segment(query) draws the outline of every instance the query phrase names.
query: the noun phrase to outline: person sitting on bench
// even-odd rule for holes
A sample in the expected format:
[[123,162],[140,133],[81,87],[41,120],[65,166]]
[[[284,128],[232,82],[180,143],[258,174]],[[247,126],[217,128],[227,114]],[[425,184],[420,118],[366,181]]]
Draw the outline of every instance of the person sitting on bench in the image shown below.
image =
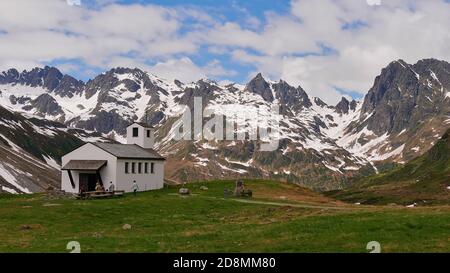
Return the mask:
[[104,192],[104,189],[102,185],[98,182],[97,183],[95,189],[96,192]]

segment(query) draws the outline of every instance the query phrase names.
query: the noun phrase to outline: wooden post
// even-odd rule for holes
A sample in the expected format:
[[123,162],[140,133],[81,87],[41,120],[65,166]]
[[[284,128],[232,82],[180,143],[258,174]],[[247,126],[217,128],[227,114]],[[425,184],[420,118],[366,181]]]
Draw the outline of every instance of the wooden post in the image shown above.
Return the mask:
[[74,190],[76,187],[76,186],[73,179],[72,175],[71,170],[67,170],[71,184]]

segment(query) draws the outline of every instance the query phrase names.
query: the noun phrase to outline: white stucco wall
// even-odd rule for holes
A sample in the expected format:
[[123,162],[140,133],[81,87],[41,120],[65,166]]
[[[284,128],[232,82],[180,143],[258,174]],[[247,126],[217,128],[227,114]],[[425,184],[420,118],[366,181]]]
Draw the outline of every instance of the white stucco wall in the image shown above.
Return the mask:
[[[164,169],[165,161],[157,160],[143,160],[121,159],[117,159],[117,179],[116,190],[123,190],[127,192],[132,192],[131,186],[132,187],[133,180],[135,180],[139,187],[139,191],[146,191],[151,190],[160,189],[164,187]],[[131,173],[131,166],[132,162],[136,162],[136,173]],[[149,163],[149,168],[148,166],[149,173],[147,174],[144,173],[144,164],[145,162]],[[129,162],[129,174],[125,173],[125,162]],[[140,161],[142,164],[142,174],[137,173],[138,171],[138,164]],[[154,174],[150,173],[151,163],[152,161],[155,165],[154,166]]]
[[[100,174],[103,182],[106,188],[108,187],[111,180],[117,189],[116,178],[117,158],[114,156],[90,143],[87,143],[81,147],[62,157],[62,166],[66,165],[70,160],[106,160],[108,161],[107,165],[100,170]],[[79,171],[71,171],[74,182],[76,186],[74,190],[72,187],[69,176],[67,171],[63,170],[61,173],[61,189],[66,192],[77,193],[79,192]],[[90,173],[88,172],[82,172],[85,173]]]
[[[154,144],[154,129],[148,128],[146,128],[138,124],[134,124],[127,127],[127,144],[135,144],[141,147],[146,148],[153,148]],[[133,137],[133,128],[138,128],[138,137]],[[150,137],[147,137],[147,130],[150,130]]]

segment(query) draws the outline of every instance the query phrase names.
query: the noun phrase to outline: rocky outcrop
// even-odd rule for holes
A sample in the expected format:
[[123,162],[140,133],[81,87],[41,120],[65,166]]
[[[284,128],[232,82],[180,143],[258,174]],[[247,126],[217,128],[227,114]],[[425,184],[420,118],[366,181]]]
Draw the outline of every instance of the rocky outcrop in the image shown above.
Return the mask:
[[[335,106],[330,106],[318,98],[309,97],[301,86],[295,87],[282,80],[277,82],[266,80],[260,73],[245,86],[237,84],[222,85],[210,80],[203,80],[193,83],[165,80],[140,69],[114,68],[96,77],[85,84],[48,67],[20,73],[13,69],[0,73],[0,91],[8,108],[61,121],[70,126],[99,132],[108,135],[124,135],[126,126],[137,120],[146,122],[156,128],[157,148],[169,157],[167,177],[181,181],[237,177],[260,177],[282,179],[318,189],[328,189],[344,187],[350,177],[375,171],[372,164],[380,168],[380,163],[404,162],[425,152],[446,128],[450,127],[449,116],[450,92],[448,63],[430,59],[410,65],[400,60],[389,64],[378,77],[362,103],[344,98]],[[220,142],[210,141],[172,141],[174,132],[172,127],[179,118],[186,105],[193,109],[194,97],[202,97],[202,110],[208,108],[221,115],[245,113],[245,128],[253,126],[256,121],[261,122],[254,128],[277,126],[281,137],[278,150],[270,152],[259,152],[261,141],[250,140],[247,133],[245,140]],[[278,106],[281,112],[279,116],[270,111]],[[204,123],[210,120],[204,117]],[[28,92],[34,86],[35,90]]]
[[[449,118],[450,112],[450,63],[433,59],[421,60],[413,65],[409,64],[402,60],[394,61],[381,71],[380,75],[376,77],[374,84],[365,97],[359,119],[351,124],[346,131],[347,135],[346,140],[350,139],[344,147],[348,149],[355,149],[362,150],[376,160],[381,161],[396,161],[402,163],[406,162],[426,152],[450,126]],[[388,158],[383,154],[391,155]]]
[[248,83],[245,89],[249,92],[260,95],[264,100],[268,102],[272,102],[274,99],[274,97],[272,93],[272,90],[269,84],[263,77],[261,73],[258,74]]
[[340,114],[348,114],[350,107],[350,103],[347,99],[343,97],[339,103],[335,106],[336,111]]
[[293,113],[301,111],[303,109],[308,108],[312,106],[312,104],[307,94],[300,86],[296,88],[281,80],[277,83],[272,85],[276,97],[279,101],[279,105],[281,106],[281,110],[284,114],[288,113],[285,111],[289,110],[293,111]]
[[22,108],[27,111],[33,110],[36,111],[39,115],[44,116],[50,115],[51,116],[64,115],[64,111],[63,113],[61,106],[58,103],[53,97],[48,94],[42,94],[32,101],[27,105]]
[[62,97],[66,96],[71,97],[75,94],[80,94],[84,88],[84,83],[68,75],[63,75],[57,68],[46,66],[43,68],[35,68],[30,71],[24,71],[20,73],[14,68],[0,74],[0,84],[6,84],[23,85],[33,87],[41,87],[51,92],[54,92]]
[[381,73],[376,79],[374,85],[369,91],[364,100],[362,108],[362,117],[372,115],[367,124],[369,129],[380,135],[386,133],[399,133],[405,129],[411,129],[419,123],[441,113],[443,110],[448,109],[448,103],[445,98],[450,87],[450,64],[446,62],[430,59],[421,61],[414,65],[411,65],[401,60],[393,62],[387,67],[383,69]]

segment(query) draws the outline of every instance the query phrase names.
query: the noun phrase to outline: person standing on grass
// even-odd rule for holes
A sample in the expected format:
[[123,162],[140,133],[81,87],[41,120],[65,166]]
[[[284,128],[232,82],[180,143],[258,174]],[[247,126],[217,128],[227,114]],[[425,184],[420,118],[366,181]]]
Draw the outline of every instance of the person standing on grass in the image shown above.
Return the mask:
[[135,180],[134,179],[132,186],[132,190],[135,197],[136,197],[137,193],[137,192],[139,189],[139,188]]

